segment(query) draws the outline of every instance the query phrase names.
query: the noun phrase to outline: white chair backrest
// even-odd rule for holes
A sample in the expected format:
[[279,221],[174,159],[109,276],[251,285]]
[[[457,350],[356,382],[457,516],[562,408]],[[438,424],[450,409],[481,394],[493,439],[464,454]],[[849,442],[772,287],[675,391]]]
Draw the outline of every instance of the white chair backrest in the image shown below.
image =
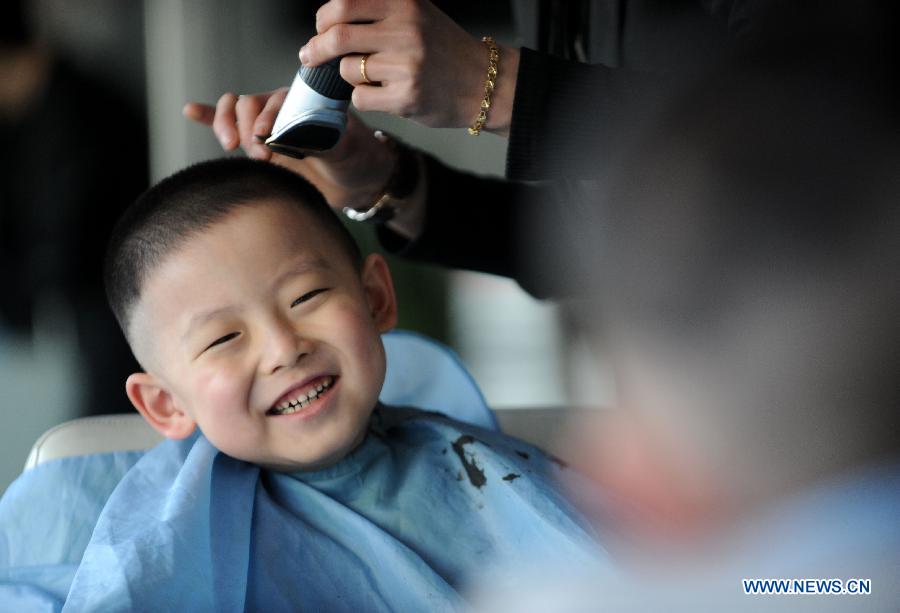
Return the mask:
[[50,429],[40,436],[32,447],[25,464],[25,471],[47,461],[60,458],[101,453],[150,449],[164,438],[157,432],[137,413],[93,416],[80,418],[62,423]]

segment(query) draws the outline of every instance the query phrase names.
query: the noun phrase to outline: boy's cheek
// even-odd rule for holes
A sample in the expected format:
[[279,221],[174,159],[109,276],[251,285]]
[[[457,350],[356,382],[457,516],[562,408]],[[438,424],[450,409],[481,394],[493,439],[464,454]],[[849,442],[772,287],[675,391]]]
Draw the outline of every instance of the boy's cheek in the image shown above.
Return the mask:
[[237,401],[245,402],[246,394],[242,392],[242,383],[243,379],[227,369],[205,369],[196,373],[192,387],[194,391],[193,397],[204,405],[209,407],[216,412],[226,412],[232,409]]
[[371,364],[371,360],[378,357],[381,344],[380,337],[367,310],[365,302],[348,296],[334,302],[327,315],[314,322],[310,322],[317,331],[317,337],[365,367]]
[[350,339],[347,347],[351,347],[352,357],[357,368],[362,369],[364,373],[375,376],[379,370],[384,370],[385,355],[381,338],[377,331],[368,326],[360,326],[355,332],[354,338]]

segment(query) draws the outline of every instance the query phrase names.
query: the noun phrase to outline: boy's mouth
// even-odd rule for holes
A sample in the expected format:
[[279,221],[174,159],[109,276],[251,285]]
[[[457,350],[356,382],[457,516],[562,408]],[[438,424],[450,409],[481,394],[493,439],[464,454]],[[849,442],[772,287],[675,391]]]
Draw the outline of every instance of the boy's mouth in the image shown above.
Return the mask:
[[325,393],[333,386],[337,378],[331,375],[325,375],[314,380],[300,388],[292,391],[287,394],[278,402],[266,412],[266,415],[271,416],[292,414],[298,411],[303,410]]

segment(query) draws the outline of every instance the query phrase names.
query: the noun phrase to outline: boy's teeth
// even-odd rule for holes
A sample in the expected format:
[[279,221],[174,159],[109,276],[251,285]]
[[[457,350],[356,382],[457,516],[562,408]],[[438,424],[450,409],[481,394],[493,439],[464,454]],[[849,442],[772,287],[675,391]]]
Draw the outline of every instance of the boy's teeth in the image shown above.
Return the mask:
[[295,398],[287,401],[275,407],[274,413],[279,414],[291,414],[308,406],[314,400],[325,390],[329,388],[333,383],[333,377],[328,376],[306,392],[301,394]]

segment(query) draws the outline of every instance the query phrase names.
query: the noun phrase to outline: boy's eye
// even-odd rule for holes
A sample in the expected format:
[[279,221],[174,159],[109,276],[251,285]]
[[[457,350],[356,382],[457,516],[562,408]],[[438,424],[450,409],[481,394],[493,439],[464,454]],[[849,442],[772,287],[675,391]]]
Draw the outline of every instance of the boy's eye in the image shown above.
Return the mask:
[[292,308],[311,299],[320,294],[329,290],[331,288],[319,288],[311,291],[301,296],[292,302],[291,307]]
[[238,332],[234,332],[225,335],[219,338],[214,341],[208,346],[207,346],[205,350],[211,349],[216,346],[227,342],[237,337],[239,334]]

